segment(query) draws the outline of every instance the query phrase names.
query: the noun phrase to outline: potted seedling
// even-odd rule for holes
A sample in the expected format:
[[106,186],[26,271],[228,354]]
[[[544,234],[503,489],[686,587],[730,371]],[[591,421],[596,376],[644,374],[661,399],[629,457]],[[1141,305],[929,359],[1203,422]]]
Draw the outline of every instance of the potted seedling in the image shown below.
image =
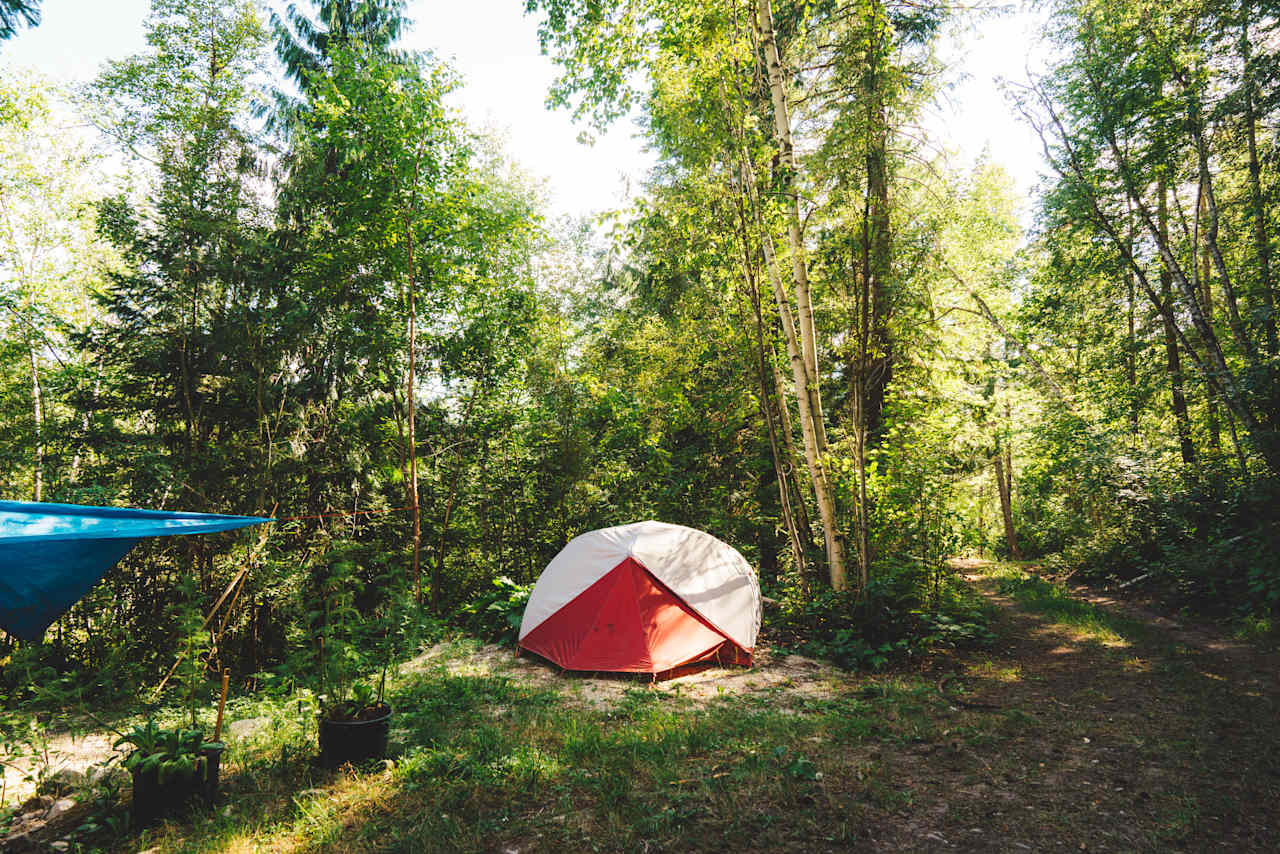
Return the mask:
[[385,674],[376,692],[370,685],[356,682],[354,677],[362,668],[364,660],[352,638],[352,626],[359,616],[355,606],[355,596],[361,586],[350,561],[340,560],[333,564],[324,592],[324,629],[319,638],[323,695],[318,730],[321,764],[332,769],[346,763],[356,764],[385,757],[392,708],[384,701]]
[[389,724],[393,709],[377,695],[370,685],[354,684],[347,699],[328,703],[324,706],[319,724],[319,742],[322,764],[332,768],[347,763],[358,764],[374,759],[382,759],[386,755]]
[[153,719],[123,735],[114,743],[116,748],[127,744],[133,748],[122,764],[131,774],[133,786],[130,819],[138,827],[147,825],[196,799],[210,802],[216,797],[222,744],[214,742],[204,742],[202,730],[181,728],[167,729],[158,727]]
[[[188,579],[182,586],[184,604],[178,607],[176,617],[184,648],[172,672],[177,675],[189,717],[189,727],[160,728],[152,718],[115,741],[116,748],[126,745],[133,747],[122,764],[132,777],[131,820],[135,826],[144,826],[197,799],[210,804],[217,798],[221,757],[226,745],[219,741],[222,711],[221,703],[213,741],[206,741],[197,721],[198,698],[204,671],[202,658],[206,645],[200,613],[193,605],[196,595],[193,582]],[[225,702],[226,679],[224,675],[222,697]]]

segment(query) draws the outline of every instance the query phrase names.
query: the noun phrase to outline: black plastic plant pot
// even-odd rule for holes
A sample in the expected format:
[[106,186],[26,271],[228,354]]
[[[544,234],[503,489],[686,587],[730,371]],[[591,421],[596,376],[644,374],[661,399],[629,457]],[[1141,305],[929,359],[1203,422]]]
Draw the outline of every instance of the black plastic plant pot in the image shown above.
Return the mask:
[[202,756],[193,760],[193,768],[189,774],[169,774],[161,781],[158,767],[146,771],[132,770],[132,794],[130,812],[131,824],[136,828],[146,827],[165,817],[176,813],[196,802],[211,804],[218,798],[220,760],[226,746],[220,743],[214,743],[204,749]]
[[225,744],[221,742],[206,743],[203,752],[205,760],[202,795],[205,801],[210,804],[215,803],[220,797],[219,779],[220,769],[220,760],[225,748]]
[[390,720],[392,713],[391,707],[383,702],[377,715],[363,720],[343,721],[321,718],[319,722],[319,733],[320,761],[324,767],[335,768],[347,763],[358,765],[371,760],[382,759],[386,756]]

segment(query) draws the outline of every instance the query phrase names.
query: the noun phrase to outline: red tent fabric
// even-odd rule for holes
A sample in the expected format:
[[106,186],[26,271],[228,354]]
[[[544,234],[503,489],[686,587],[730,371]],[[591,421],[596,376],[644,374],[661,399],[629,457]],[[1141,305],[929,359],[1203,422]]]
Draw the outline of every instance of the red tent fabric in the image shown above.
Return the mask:
[[[749,664],[758,621],[758,593],[753,572],[737,552],[707,534],[690,529],[650,522],[589,533],[570,544],[542,575],[530,598],[519,646],[571,670],[662,673],[690,663],[711,659],[727,663]],[[685,589],[686,597],[652,571],[638,556],[645,556]],[[739,615],[743,605],[753,609],[751,614]]]

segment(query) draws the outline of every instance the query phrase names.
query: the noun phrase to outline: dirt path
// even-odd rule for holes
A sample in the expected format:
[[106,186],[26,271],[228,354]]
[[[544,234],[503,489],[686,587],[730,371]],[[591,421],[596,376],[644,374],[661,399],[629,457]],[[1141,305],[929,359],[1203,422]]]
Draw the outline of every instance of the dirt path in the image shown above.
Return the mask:
[[952,707],[954,724],[937,740],[884,757],[909,787],[910,807],[899,822],[885,821],[873,834],[880,850],[1051,851],[1277,851],[1279,843],[1280,747],[1274,657],[1084,590],[1097,612],[1088,630],[1020,606],[986,574],[973,573],[964,577],[1000,609],[997,650],[958,661],[969,699],[999,707],[981,710]]

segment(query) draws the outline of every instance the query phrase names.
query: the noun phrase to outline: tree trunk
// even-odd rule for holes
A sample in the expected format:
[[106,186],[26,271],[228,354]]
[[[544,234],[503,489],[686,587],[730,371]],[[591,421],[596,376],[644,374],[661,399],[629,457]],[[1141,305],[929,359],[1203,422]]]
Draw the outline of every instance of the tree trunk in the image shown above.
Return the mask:
[[[784,378],[777,364],[775,354],[771,352],[767,363],[771,371],[776,397],[779,428],[789,471],[795,473],[797,465],[804,461],[804,457],[794,445],[794,429],[789,409]],[[797,528],[807,555],[815,542],[813,530],[802,488],[797,477],[789,478],[796,499],[793,504]]]
[[1002,448],[998,444],[994,460],[995,476],[1000,502],[1006,541],[1013,559],[1021,561],[1023,557],[1019,547],[1013,521],[1011,502],[1012,480],[1012,473],[1011,454],[1007,446]]
[[33,500],[40,503],[43,499],[44,484],[45,452],[43,433],[44,423],[42,392],[39,377],[39,370],[35,346],[33,342],[28,348],[30,364],[34,430],[33,489]]
[[1240,41],[1243,66],[1243,106],[1248,155],[1249,192],[1256,254],[1259,274],[1259,289],[1264,309],[1263,326],[1267,351],[1273,357],[1280,349],[1277,333],[1275,313],[1275,297],[1272,290],[1271,271],[1271,252],[1266,211],[1260,176],[1260,165],[1256,135],[1256,85],[1252,63],[1249,26],[1252,3],[1248,0],[1242,3],[1242,15]]
[[883,409],[893,371],[893,345],[889,324],[891,313],[890,289],[892,240],[888,188],[888,124],[880,66],[883,60],[885,28],[880,0],[871,0],[868,6],[868,46],[862,83],[863,97],[867,106],[866,205],[864,220],[864,240],[867,248],[865,272],[871,312],[871,354],[865,386],[866,401],[863,407],[867,433],[873,441],[882,433]]
[[[1176,330],[1172,312],[1162,313],[1167,360],[1167,371],[1170,383],[1171,405],[1183,463],[1187,465],[1195,465],[1196,457],[1192,438],[1184,387],[1184,381],[1180,360]],[[1159,225],[1163,240],[1168,241],[1168,219],[1166,189],[1162,181],[1158,187],[1158,207]],[[1172,306],[1172,273],[1166,269],[1161,269],[1159,276],[1161,284],[1161,298],[1166,306]]]
[[[1206,389],[1206,421],[1209,437],[1209,445],[1216,452],[1221,451],[1221,440],[1219,402],[1219,393],[1210,384]],[[1211,261],[1207,247],[1203,250],[1202,271],[1200,278],[1201,294],[1206,321],[1212,326],[1214,319],[1214,308],[1211,275]],[[1203,209],[1203,195],[1199,207]]]
[[[836,590],[847,589],[848,581],[833,491],[829,483],[824,462],[827,444],[819,385],[813,313],[801,224],[798,194],[795,187],[796,165],[783,75],[770,0],[757,0],[757,10],[761,44],[765,52],[766,72],[773,106],[775,140],[779,150],[780,192],[787,197],[788,235],[798,319],[796,326],[792,326],[790,309],[781,281],[768,232],[762,229],[761,233],[787,340],[796,380],[802,431],[824,531],[831,585]],[[794,328],[799,329],[799,343],[795,342]]]
[[[756,343],[756,370],[760,395],[760,409],[767,431],[778,490],[780,510],[792,549],[794,565],[801,578],[808,579],[808,563],[805,544],[801,538],[792,508],[791,493],[789,482],[795,456],[788,437],[787,449],[790,455],[784,456],[779,440],[779,429],[774,417],[775,391],[779,412],[785,412],[786,402],[776,381],[776,369],[772,345],[766,343],[757,265],[752,262],[753,254],[750,238],[750,229],[742,196],[740,193],[737,204],[739,241],[741,249],[741,261],[747,294],[752,308]],[[789,419],[785,419],[787,428],[789,432]]]
[[[423,598],[420,557],[421,543],[421,520],[418,483],[416,435],[416,293],[414,241],[412,225],[406,217],[405,227],[408,251],[408,366],[406,386],[407,432],[407,454],[409,470],[408,495],[412,518],[412,569],[415,586],[415,598],[418,605],[422,604]],[[436,600],[436,590],[433,583],[432,602],[434,607]]]
[[795,185],[798,167],[795,155],[783,70],[770,0],[758,0],[757,8],[760,28],[760,41],[765,54],[766,74],[773,110],[774,139],[779,151],[778,187],[780,195],[787,199],[787,219],[788,241],[796,302],[796,315],[803,361],[809,378],[806,388],[810,398],[810,408],[815,418],[814,428],[819,444],[819,454],[826,454],[827,445],[822,406],[818,385],[817,347],[813,319],[812,297],[809,285],[798,190]]

